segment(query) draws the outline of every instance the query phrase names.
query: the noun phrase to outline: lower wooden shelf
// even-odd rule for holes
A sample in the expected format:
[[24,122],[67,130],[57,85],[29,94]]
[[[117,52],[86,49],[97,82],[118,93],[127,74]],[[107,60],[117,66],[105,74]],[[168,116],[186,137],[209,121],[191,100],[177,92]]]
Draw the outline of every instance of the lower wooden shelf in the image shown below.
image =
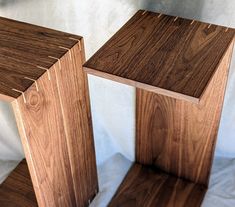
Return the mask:
[[[171,207],[200,207],[207,189],[204,185],[197,184],[165,173],[157,169],[139,164],[135,163],[131,168],[111,201],[109,207]],[[9,207],[38,207],[26,160],[23,160],[10,175],[0,186],[0,206]]]
[[196,184],[192,182],[182,179],[176,177],[172,175],[167,174],[159,170],[139,164],[135,163],[131,168],[111,201],[109,207],[160,207],[199,207],[202,202],[207,189],[204,185]]
[[27,165],[26,160],[23,160],[15,169],[10,175],[0,186],[0,206],[9,207],[36,207],[38,206],[32,183]]

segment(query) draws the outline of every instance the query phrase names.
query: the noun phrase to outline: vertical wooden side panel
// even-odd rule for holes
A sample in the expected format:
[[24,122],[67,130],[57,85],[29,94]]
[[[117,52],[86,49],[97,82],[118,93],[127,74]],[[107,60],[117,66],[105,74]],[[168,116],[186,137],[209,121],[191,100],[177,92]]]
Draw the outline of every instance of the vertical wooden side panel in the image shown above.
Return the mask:
[[220,64],[220,65],[207,88],[199,104],[194,104],[186,101],[180,100],[146,91],[141,89],[137,89],[137,111],[136,152],[136,159],[138,163],[149,165],[154,165],[166,172],[185,178],[198,183],[208,185],[209,175],[211,167],[214,151],[221,113],[228,74],[228,70],[232,53],[233,45],[232,43]]
[[74,187],[77,197],[77,201],[80,207],[85,203],[88,203],[95,195],[98,190],[98,183],[93,136],[91,116],[90,105],[88,90],[88,86],[86,74],[83,71],[82,67],[84,54],[79,45],[75,45],[71,50],[69,56],[64,56],[61,60],[61,70],[56,70],[58,90],[59,90],[64,122],[68,139],[67,140],[71,166],[74,182]]
[[98,186],[96,170],[94,145],[93,140],[86,78],[82,72],[82,64],[81,55],[83,51],[80,52],[77,44],[64,56],[46,73],[37,80],[38,92],[34,84],[23,94],[26,100],[26,104],[22,95],[12,103],[15,113],[22,141],[39,206],[46,207],[69,207],[74,206],[85,207],[94,196]]
[[51,80],[48,79],[48,73],[43,75],[37,82],[39,89],[38,93],[35,87],[31,87],[24,93],[27,102],[25,104],[22,96],[17,99],[19,114],[16,115],[17,121],[22,123],[25,133],[20,135],[25,137],[23,143],[25,150],[27,162],[29,166],[30,172],[36,174],[32,177],[33,185],[37,187],[40,195],[36,194],[38,200],[39,206],[59,206],[76,206],[75,193],[74,193],[72,177],[67,146],[66,140],[66,136],[63,121],[56,81],[55,69],[51,68],[50,71],[50,76]]

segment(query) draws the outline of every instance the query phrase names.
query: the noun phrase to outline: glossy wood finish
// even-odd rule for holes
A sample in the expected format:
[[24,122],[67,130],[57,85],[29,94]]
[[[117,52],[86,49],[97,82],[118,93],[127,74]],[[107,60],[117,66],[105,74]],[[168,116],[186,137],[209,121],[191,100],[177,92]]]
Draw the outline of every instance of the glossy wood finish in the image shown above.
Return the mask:
[[227,29],[223,27],[195,21],[194,20],[193,25],[191,20],[165,15],[160,16],[156,13],[139,11],[92,57],[88,60],[84,66],[88,73],[114,80],[160,94],[183,99],[198,103],[217,68],[224,54],[231,43],[235,34],[235,29]]
[[197,184],[172,176],[161,171],[160,170],[138,164],[134,164],[128,173],[108,206],[111,207],[200,207],[204,196],[206,191],[206,187],[202,185]]
[[26,160],[23,160],[9,176],[0,186],[0,206],[7,207],[38,207],[32,183],[27,165]]
[[231,44],[221,63],[206,90],[204,95],[199,104],[195,104],[185,101],[176,99],[146,91],[141,89],[137,89],[137,109],[136,114],[137,118],[136,141],[136,160],[142,164],[153,165],[165,171],[201,184],[207,185],[209,180],[209,176],[213,158],[214,151],[222,108],[230,61],[231,59],[233,44]]
[[0,18],[0,99],[11,101],[15,114],[29,169],[38,203],[39,207],[86,207],[93,198],[98,190],[98,186],[92,128],[90,107],[88,93],[87,78],[82,69],[82,65],[85,60],[83,40],[80,36],[73,35],[48,29],[3,18]]

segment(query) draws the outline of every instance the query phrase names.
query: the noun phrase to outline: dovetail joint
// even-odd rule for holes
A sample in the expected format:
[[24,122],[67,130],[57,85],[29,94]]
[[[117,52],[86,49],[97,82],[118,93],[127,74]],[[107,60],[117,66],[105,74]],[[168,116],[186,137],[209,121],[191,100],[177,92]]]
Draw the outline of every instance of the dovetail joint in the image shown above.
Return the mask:
[[78,42],[79,46],[79,50],[82,51],[81,42],[81,41]]
[[69,37],[69,39],[77,41],[81,41],[80,40],[72,37]]
[[175,17],[174,20],[174,22],[177,21],[178,17]]
[[37,68],[44,70],[48,72],[48,79],[51,80],[51,77],[49,69],[41,66],[37,66]]
[[58,47],[65,50],[69,50],[68,51],[71,49],[61,46]]
[[[79,50],[81,51],[82,49],[81,44],[81,40],[71,37],[68,38],[71,40],[73,40],[78,42],[79,46]],[[62,47],[60,48],[70,50],[68,48]]]
[[57,60],[59,64],[59,68],[61,71],[61,64],[60,59],[52,56],[47,56],[50,58]]
[[148,11],[146,10],[142,12],[142,16],[143,15]]
[[22,94],[23,100],[25,104],[27,103],[26,100],[24,93],[24,92],[21,91],[13,88],[12,90]]
[[36,87],[37,92],[39,92],[39,88],[36,80],[28,77],[24,77],[24,79],[30,80],[34,82]]
[[62,46],[60,46],[58,47],[66,50],[69,52],[70,60],[72,60],[71,52],[70,49]]
[[189,24],[192,25],[195,21],[196,20],[191,20],[193,21]]

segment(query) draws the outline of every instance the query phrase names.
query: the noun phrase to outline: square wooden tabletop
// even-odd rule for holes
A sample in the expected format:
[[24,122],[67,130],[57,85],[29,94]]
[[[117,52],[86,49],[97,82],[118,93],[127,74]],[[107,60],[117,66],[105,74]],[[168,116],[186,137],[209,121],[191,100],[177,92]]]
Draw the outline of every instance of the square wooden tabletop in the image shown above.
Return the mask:
[[197,102],[202,96],[207,86],[228,48],[233,41],[235,33],[234,29],[224,27],[192,20],[160,14],[152,12],[140,10],[99,50],[85,63],[84,68],[89,73],[155,92],[175,97],[187,99]]
[[82,38],[79,36],[70,34],[42,27],[20,22],[6,18],[0,17],[0,94],[7,97],[17,98],[29,87],[44,73],[74,45]]

